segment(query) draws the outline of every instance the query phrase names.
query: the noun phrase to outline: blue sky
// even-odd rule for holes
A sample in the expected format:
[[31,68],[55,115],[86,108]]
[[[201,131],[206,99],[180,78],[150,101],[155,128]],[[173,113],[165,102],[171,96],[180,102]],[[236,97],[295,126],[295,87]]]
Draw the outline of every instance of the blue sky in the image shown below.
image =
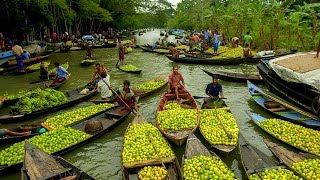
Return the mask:
[[177,4],[178,3],[182,1],[180,0],[169,0],[167,1],[176,6]]

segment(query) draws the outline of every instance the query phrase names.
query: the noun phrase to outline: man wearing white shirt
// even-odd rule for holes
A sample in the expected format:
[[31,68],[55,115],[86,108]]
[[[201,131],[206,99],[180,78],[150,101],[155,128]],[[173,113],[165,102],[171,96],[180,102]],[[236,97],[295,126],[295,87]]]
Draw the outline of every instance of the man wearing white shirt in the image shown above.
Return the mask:
[[111,95],[112,97],[112,92],[109,88],[108,86],[110,86],[110,75],[105,73],[102,73],[101,75],[102,79],[98,82],[95,88],[99,93],[100,91],[101,97],[102,100],[106,100],[110,99]]

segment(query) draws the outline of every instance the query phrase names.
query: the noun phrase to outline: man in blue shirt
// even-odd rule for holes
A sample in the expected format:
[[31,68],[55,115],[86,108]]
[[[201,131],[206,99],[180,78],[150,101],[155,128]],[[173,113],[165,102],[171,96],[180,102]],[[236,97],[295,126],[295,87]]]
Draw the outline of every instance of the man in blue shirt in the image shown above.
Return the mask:
[[49,84],[46,84],[47,87],[55,86],[56,83],[60,83],[66,80],[68,75],[69,76],[71,75],[68,72],[64,67],[60,66],[61,65],[57,62],[56,62],[54,63],[57,69],[56,72],[56,76],[54,80],[53,80],[51,84],[47,85]]
[[218,32],[217,30],[214,31],[213,40],[213,44],[214,54],[217,54],[218,53],[218,49],[220,41],[219,37]]
[[207,44],[208,43],[210,42],[210,35],[208,30],[205,30],[204,33],[204,38]]
[[220,98],[222,99],[224,98],[221,84],[218,83],[218,80],[216,76],[213,76],[212,83],[209,83],[206,88],[205,92],[209,97],[204,99],[203,107],[209,107],[212,103]]

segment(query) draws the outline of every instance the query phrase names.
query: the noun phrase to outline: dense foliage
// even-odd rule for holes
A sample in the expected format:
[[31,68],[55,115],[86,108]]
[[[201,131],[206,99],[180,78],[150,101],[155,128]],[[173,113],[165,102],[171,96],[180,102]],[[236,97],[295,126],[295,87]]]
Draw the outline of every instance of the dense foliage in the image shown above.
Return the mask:
[[264,49],[269,49],[290,48],[295,47],[301,50],[308,50],[313,49],[320,39],[319,26],[320,28],[320,5],[319,1],[315,0],[302,1],[298,0],[288,0],[284,1],[274,0],[244,0],[240,1],[236,0],[220,0],[216,1],[208,0],[183,0],[178,5],[174,17],[168,21],[168,27],[173,28],[177,28],[193,30],[201,30],[207,28],[212,29],[216,29],[229,40],[235,36],[239,37],[241,41],[246,32],[250,31],[254,41],[254,47]]

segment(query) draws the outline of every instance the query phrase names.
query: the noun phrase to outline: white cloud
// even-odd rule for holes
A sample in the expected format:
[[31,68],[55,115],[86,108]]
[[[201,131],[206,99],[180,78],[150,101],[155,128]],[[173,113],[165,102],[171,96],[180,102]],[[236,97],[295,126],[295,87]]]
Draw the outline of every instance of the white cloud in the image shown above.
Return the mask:
[[168,0],[168,2],[169,2],[175,6],[178,5],[176,4],[182,1],[180,0]]

